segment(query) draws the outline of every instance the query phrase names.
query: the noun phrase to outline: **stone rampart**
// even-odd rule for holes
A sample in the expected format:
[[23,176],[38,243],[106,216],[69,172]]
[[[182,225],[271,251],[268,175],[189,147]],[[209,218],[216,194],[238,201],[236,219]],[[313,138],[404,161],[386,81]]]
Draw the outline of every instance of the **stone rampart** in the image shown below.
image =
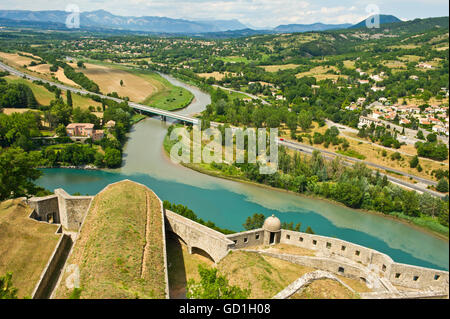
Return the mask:
[[234,249],[239,249],[247,247],[262,245],[264,244],[264,230],[262,229],[256,229],[258,230],[254,230],[228,235],[225,237],[232,241],[234,242],[233,250]]
[[33,218],[39,221],[49,222],[52,217],[53,223],[60,224],[60,219],[58,201],[58,195],[52,195],[44,197],[35,197],[31,198],[26,201],[29,206],[34,209],[34,213]]
[[182,216],[171,211],[165,209],[165,214],[167,222],[166,224],[167,230],[174,233],[186,243],[191,253],[193,248],[197,248],[203,250],[212,258],[215,263],[217,263],[227,255],[229,250],[234,246],[234,242],[229,239],[224,235],[218,232]]
[[[49,298],[55,285],[58,280],[60,272],[63,267],[68,255],[72,245],[72,240],[70,236],[65,234],[62,234],[54,251],[42,273],[40,278],[32,294],[32,299],[45,299]],[[61,230],[58,230],[57,233],[61,233]]]
[[281,243],[287,244],[309,249],[316,251],[316,256],[323,256],[331,260],[336,260],[340,257],[345,258],[365,266],[373,273],[382,278],[386,278],[394,285],[410,288],[419,289],[426,289],[430,287],[448,290],[449,280],[449,276],[448,272],[434,269],[403,264],[394,262],[389,256],[369,248],[338,239],[316,235],[284,230],[282,230]]
[[93,196],[72,196],[68,194],[62,189],[55,189],[55,195],[57,195],[58,201],[59,211],[60,217],[60,221],[62,225],[65,229],[70,230],[78,231],[82,224],[84,218],[87,212],[91,202],[93,200]]

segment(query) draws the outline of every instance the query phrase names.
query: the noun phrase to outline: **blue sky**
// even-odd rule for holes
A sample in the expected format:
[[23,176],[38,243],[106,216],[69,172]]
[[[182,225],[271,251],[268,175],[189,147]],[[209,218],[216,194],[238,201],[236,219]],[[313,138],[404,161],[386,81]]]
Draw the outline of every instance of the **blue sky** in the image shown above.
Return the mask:
[[141,16],[164,16],[174,18],[182,18],[194,20],[199,19],[238,19],[245,24],[258,27],[272,27],[280,24],[321,22],[326,23],[357,23],[369,15],[366,10],[368,5],[374,5],[378,7],[381,13],[392,14],[404,20],[448,15],[449,7],[448,0],[343,0],[337,1],[315,0],[66,0],[59,1],[39,0],[0,0],[0,9],[17,10],[64,10],[68,4],[77,4],[82,12],[103,9],[118,15]]

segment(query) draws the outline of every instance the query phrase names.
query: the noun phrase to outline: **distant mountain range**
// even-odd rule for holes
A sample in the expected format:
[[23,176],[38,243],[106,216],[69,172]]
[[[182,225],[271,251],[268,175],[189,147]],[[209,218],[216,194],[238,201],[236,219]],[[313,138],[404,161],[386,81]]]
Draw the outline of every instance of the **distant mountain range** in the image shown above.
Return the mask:
[[[321,23],[307,24],[297,24],[281,25],[273,29],[263,30],[254,30],[248,27],[237,20],[203,20],[193,21],[182,19],[175,19],[163,17],[134,17],[118,16],[103,10],[89,12],[82,12],[80,15],[80,24],[83,30],[89,30],[102,31],[109,30],[171,34],[185,34],[194,35],[207,33],[218,34],[223,33],[223,35],[236,33],[246,35],[270,33],[284,33],[318,31],[365,27],[365,20],[355,25],[347,24],[325,24]],[[13,26],[15,21],[17,25],[30,26],[43,26],[47,25],[59,29],[64,29],[66,20],[68,13],[64,11],[36,11],[14,10],[0,10],[0,25]],[[391,15],[380,15],[380,24],[401,22],[401,20]]]
[[[396,17],[392,15],[380,15],[380,25],[385,24],[393,23],[402,22],[401,20]],[[366,20],[364,20],[350,27],[351,28],[362,28],[366,27]]]
[[[147,32],[158,33],[197,33],[216,32],[243,29],[248,28],[237,20],[219,20],[197,21],[192,21],[181,19],[175,19],[163,17],[130,17],[114,15],[104,10],[100,10],[89,12],[82,12],[80,15],[80,25],[84,28],[97,28]],[[35,22],[65,24],[68,13],[64,11],[33,11],[11,10],[0,10],[0,18],[17,21]]]
[[281,25],[273,29],[274,31],[279,32],[300,32],[319,31],[323,31],[337,29],[344,29],[348,28],[352,26],[352,24],[331,24],[315,23],[313,24],[297,24]]

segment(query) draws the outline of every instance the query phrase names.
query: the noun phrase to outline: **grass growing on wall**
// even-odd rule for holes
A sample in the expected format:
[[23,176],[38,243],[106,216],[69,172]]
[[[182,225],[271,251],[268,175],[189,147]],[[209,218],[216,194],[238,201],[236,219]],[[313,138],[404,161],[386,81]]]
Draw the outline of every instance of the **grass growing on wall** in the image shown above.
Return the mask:
[[[80,271],[81,299],[95,299],[161,299],[165,298],[165,284],[163,236],[162,229],[162,219],[160,203],[156,196],[146,188],[133,182],[125,181],[108,187],[108,189],[100,193],[94,198],[79,237],[73,248],[73,252],[67,263],[78,265]],[[61,285],[56,294],[56,298],[68,298],[72,291]],[[62,282],[66,282],[67,274],[64,274]]]

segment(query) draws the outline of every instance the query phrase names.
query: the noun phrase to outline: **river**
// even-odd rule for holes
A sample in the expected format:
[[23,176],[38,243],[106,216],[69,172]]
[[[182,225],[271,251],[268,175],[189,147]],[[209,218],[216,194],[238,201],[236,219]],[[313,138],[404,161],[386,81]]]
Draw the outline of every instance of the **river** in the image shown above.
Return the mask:
[[[70,169],[45,169],[43,175],[38,181],[39,185],[49,189],[63,188],[70,193],[95,194],[112,182],[128,179],[144,184],[151,188],[161,199],[188,206],[202,219],[213,221],[220,227],[242,232],[245,218],[256,213],[262,213],[266,216],[274,214],[283,222],[301,223],[304,231],[308,225],[318,234],[326,236],[335,237],[369,247],[389,255],[397,262],[448,270],[449,266],[449,246],[448,242],[397,221],[372,214],[357,211],[325,201],[308,198],[289,193],[222,179],[202,174],[171,162],[165,154],[162,145],[168,124],[156,119],[149,118],[135,125],[129,135],[129,139],[124,149],[124,163],[120,169],[114,170],[91,171]],[[210,103],[210,97],[196,88],[185,84],[169,76],[163,75],[172,83],[190,90],[195,96],[193,103],[179,113],[188,114],[200,112]]]

